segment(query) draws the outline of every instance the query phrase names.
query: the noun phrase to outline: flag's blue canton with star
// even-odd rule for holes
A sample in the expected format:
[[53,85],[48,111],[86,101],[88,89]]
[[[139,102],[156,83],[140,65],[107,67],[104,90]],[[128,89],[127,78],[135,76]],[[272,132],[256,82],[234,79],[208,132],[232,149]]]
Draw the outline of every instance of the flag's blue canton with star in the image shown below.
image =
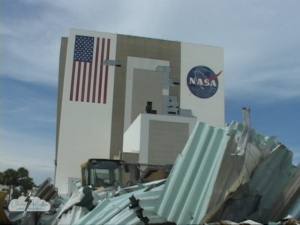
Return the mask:
[[94,37],[81,36],[77,35],[76,34],[75,44],[74,57],[74,61],[87,62],[92,62],[93,58],[94,39]]

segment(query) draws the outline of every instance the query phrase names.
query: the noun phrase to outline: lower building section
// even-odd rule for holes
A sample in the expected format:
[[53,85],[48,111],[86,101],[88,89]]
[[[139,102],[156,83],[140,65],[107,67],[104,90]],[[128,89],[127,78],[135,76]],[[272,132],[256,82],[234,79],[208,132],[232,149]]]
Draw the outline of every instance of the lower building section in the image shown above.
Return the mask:
[[173,116],[150,114],[140,114],[137,118],[124,134],[123,153],[123,159],[128,161],[137,160],[138,163],[145,164],[163,165],[168,164],[174,164],[177,157],[181,152],[185,145],[197,121],[198,120],[194,117]]

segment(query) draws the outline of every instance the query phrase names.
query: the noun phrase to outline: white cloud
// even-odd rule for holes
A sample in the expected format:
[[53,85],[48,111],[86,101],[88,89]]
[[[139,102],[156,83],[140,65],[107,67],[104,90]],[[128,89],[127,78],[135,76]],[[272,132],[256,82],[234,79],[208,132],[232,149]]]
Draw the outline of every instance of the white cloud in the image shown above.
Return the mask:
[[[239,77],[238,81],[242,84],[248,83],[251,88],[247,89],[242,88],[243,92],[247,95],[262,88],[254,80],[265,82],[264,74],[272,74],[273,78],[278,80],[275,68],[279,63],[288,70],[293,70],[296,74],[300,73],[299,68],[289,68],[290,61],[299,58],[298,48],[299,42],[296,34],[297,30],[298,12],[293,10],[293,4],[297,5],[297,2],[286,4],[279,1],[265,2],[258,1],[244,2],[229,1],[225,3],[219,2],[203,1],[199,2],[191,1],[186,2],[178,1],[131,1],[131,5],[122,1],[76,1],[71,2],[63,1],[46,1],[42,4],[35,1],[27,1],[28,7],[37,8],[42,12],[23,18],[11,18],[3,24],[5,46],[3,52],[8,57],[4,59],[3,73],[18,79],[40,82],[47,84],[57,85],[58,61],[61,37],[68,35],[69,28],[104,31],[109,32],[174,40],[219,46],[223,47],[225,51],[227,87],[229,95],[234,96],[242,90],[232,81]],[[289,81],[282,84],[286,90],[291,90],[290,95],[300,95],[297,91],[292,90],[294,82]],[[262,64],[269,65],[269,70],[262,75],[256,75]],[[264,86],[277,96],[282,92],[274,92],[271,81],[269,86]],[[6,36],[12,37],[6,41]],[[19,66],[15,66],[16,62]]]

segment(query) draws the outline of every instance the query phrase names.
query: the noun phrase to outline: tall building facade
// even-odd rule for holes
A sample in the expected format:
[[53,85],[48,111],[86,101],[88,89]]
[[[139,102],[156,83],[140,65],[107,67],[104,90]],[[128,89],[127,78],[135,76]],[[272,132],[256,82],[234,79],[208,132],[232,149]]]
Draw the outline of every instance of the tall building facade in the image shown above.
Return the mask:
[[[224,57],[222,48],[164,40],[107,33],[71,29],[68,38],[62,38],[60,56],[57,125],[55,171],[55,183],[60,193],[68,193],[68,183],[80,177],[80,164],[91,158],[108,158],[120,157],[122,152],[132,152],[125,147],[130,145],[130,141],[123,138],[134,138],[131,126],[136,119],[143,121],[149,120],[148,131],[154,136],[159,123],[165,123],[172,129],[179,129],[183,126],[186,131],[183,143],[187,139],[191,129],[191,121],[186,122],[188,126],[182,125],[170,125],[176,117],[192,118],[216,126],[224,126]],[[142,113],[160,116],[174,116],[172,121],[163,121],[162,117],[155,122],[155,117],[150,119],[138,118]],[[148,159],[143,151],[141,159],[144,161]],[[155,146],[148,137],[147,142],[151,146]],[[142,137],[138,134],[135,138]],[[165,140],[168,142],[168,135]],[[128,131],[128,136],[124,134]],[[146,154],[154,155],[150,152]]]

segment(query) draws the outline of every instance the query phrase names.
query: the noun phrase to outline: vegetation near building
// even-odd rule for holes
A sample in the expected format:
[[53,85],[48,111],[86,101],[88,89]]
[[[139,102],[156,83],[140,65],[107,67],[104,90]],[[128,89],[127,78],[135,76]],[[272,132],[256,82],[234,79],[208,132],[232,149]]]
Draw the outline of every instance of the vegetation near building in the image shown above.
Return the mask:
[[32,178],[29,176],[29,172],[25,167],[21,167],[17,169],[17,170],[9,168],[3,172],[0,172],[0,184],[8,186],[8,192],[13,195],[9,195],[9,202],[13,197],[13,199],[17,198],[23,194],[23,195],[27,195],[28,193],[35,185]]

